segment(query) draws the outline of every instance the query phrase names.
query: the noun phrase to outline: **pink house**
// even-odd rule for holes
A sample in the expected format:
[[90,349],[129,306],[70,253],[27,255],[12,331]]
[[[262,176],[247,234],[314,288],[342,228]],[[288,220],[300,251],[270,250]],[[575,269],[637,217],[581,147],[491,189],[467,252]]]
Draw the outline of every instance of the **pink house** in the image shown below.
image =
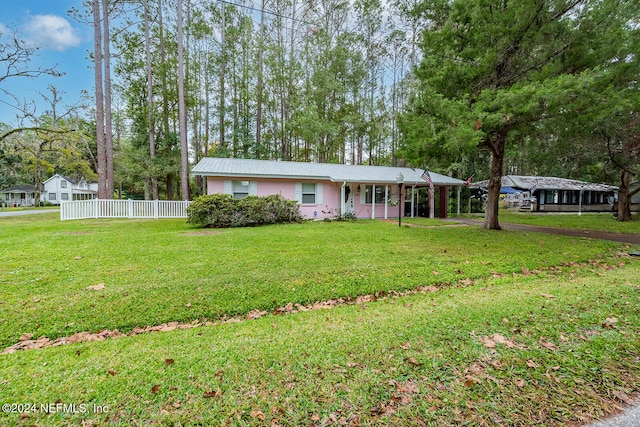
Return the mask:
[[[353,214],[359,218],[384,219],[398,217],[399,213],[404,216],[433,216],[434,212],[425,212],[423,201],[427,194],[428,184],[421,177],[424,171],[420,169],[394,167],[312,163],[222,158],[204,158],[192,169],[192,175],[206,177],[207,194],[224,193],[240,198],[250,195],[264,196],[272,194],[279,194],[288,199],[298,201],[301,213],[305,218],[314,219],[332,218],[342,214]],[[447,217],[450,187],[458,187],[458,213],[460,188],[465,181],[430,172],[439,200],[439,217]],[[399,179],[403,181],[401,197],[399,195]]]

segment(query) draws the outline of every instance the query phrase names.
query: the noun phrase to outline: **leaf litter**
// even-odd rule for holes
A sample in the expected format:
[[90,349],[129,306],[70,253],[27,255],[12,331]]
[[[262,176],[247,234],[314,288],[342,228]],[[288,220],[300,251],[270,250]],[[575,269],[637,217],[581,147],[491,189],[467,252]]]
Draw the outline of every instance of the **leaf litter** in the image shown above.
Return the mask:
[[[268,314],[267,310],[254,309],[245,315],[231,316],[223,316],[217,320],[196,320],[184,323],[178,322],[169,322],[154,326],[136,327],[126,334],[121,333],[118,329],[106,329],[95,332],[82,331],[66,337],[60,337],[52,340],[45,336],[33,339],[33,334],[25,333],[20,337],[19,342],[4,349],[0,354],[9,354],[17,351],[43,348],[83,342],[101,341],[105,339],[159,332],[167,332],[175,330],[196,328],[204,326],[212,326],[225,323],[234,323],[258,319]],[[445,288],[432,285],[426,285],[403,291],[390,290],[377,292],[373,294],[339,298],[307,304],[297,304],[289,303],[282,307],[277,308],[271,312],[275,315],[290,314],[314,310],[325,309],[347,305],[359,305],[369,302],[418,294],[437,292]],[[504,345],[508,347],[526,348],[498,334],[491,336],[480,337],[480,341],[488,348],[494,348],[498,344]],[[561,265],[565,267],[594,267],[607,270],[626,265],[623,261],[613,266],[598,260],[590,260],[584,263],[570,262]],[[86,288],[87,290],[98,291],[105,289],[105,283],[100,283]],[[531,270],[523,269],[522,275],[542,274],[542,270]],[[472,285],[477,283],[469,279],[459,280],[459,285]],[[562,271],[560,266],[550,266],[549,271]],[[549,294],[540,294],[545,298],[550,299],[555,297]],[[505,275],[493,274],[492,278],[499,278]],[[607,318],[607,326],[616,321],[610,322]],[[439,271],[433,271],[434,275],[439,275]],[[185,306],[189,308],[190,303]]]

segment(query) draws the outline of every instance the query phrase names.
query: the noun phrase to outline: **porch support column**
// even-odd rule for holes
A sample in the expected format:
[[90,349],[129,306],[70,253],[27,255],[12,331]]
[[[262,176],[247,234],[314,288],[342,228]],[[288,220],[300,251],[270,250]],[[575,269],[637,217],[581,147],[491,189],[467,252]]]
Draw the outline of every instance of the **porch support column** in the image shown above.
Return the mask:
[[342,186],[341,187],[340,196],[341,200],[340,207],[340,216],[344,216],[345,212],[345,190],[346,182],[343,182]]
[[385,199],[384,218],[385,220],[388,219],[388,202],[389,190],[389,186],[387,185],[385,185]]
[[435,214],[435,187],[433,191],[432,192],[431,187],[428,188],[429,206],[429,218],[433,219]]
[[[411,191],[411,218],[414,218],[415,216],[415,211],[416,187],[414,186],[412,186]],[[404,199],[403,202],[404,204]]]
[[457,186],[457,215],[460,215],[461,213],[461,186]]
[[371,205],[371,219],[375,219],[375,200],[376,188],[375,183],[373,186],[372,184],[372,189],[371,200],[372,198]]

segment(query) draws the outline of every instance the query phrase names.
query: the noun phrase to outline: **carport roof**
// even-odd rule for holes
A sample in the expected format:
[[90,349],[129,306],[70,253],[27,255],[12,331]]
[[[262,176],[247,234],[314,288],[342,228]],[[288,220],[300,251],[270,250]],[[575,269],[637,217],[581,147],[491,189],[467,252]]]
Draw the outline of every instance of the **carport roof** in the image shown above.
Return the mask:
[[[533,189],[566,190],[577,190],[611,192],[617,191],[617,187],[605,184],[592,183],[569,179],[554,177],[524,176],[507,175],[502,177],[501,184],[503,187],[508,186],[516,189],[529,190]],[[479,188],[488,185],[488,181],[480,181],[471,185],[472,188]]]
[[[191,171],[192,175],[235,178],[266,178],[316,180],[325,180],[335,182],[344,182],[382,184],[395,184],[398,173],[404,174],[404,184],[410,186],[417,185],[426,187],[427,183],[421,177],[424,170],[402,167],[354,165],[262,160],[222,158],[203,158]],[[463,185],[464,181],[436,173],[429,172],[434,185],[445,186],[454,186]]]

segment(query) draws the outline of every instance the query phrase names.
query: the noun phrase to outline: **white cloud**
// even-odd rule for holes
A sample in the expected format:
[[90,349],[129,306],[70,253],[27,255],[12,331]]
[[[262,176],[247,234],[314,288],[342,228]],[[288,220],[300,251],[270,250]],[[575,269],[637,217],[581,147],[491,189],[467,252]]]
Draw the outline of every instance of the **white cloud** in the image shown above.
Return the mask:
[[51,49],[51,50],[62,51],[79,45],[81,41],[79,37],[75,34],[75,31],[71,25],[65,18],[54,15],[35,15],[29,20],[25,26],[26,37],[34,44],[39,47]]

